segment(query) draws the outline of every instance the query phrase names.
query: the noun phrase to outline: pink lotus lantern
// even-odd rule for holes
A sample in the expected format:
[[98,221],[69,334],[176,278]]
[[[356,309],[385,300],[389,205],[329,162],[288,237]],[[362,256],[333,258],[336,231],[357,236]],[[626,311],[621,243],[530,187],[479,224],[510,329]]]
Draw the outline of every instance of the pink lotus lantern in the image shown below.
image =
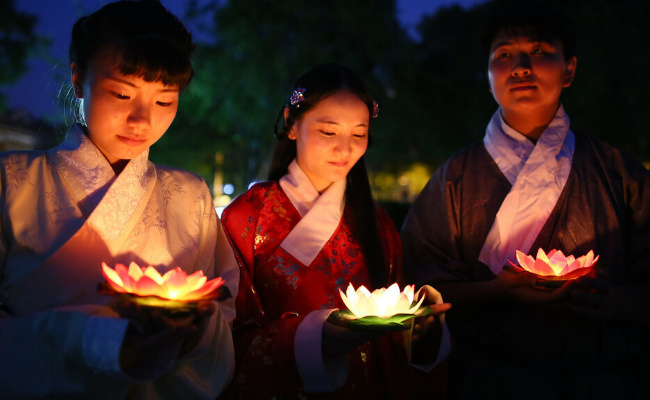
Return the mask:
[[219,297],[221,293],[217,289],[223,285],[224,280],[220,277],[208,281],[201,271],[197,271],[189,275],[179,267],[170,270],[162,275],[152,266],[142,268],[132,261],[128,268],[122,264],[116,264],[114,269],[110,268],[106,263],[102,263],[102,272],[108,284],[102,287],[103,292],[110,294],[127,294],[135,297],[139,303],[146,305],[170,308]]
[[415,302],[414,285],[406,286],[401,293],[397,282],[387,288],[376,289],[371,293],[363,284],[356,291],[351,283],[350,283],[345,293],[339,289],[341,297],[348,310],[341,310],[331,314],[329,320],[330,322],[355,329],[370,330],[405,330],[411,328],[411,321],[415,315],[425,315],[431,312],[430,308],[419,309],[426,296],[421,296],[420,300]]
[[[521,268],[537,275],[540,279],[561,282],[589,274],[599,257],[594,257],[594,253],[591,249],[587,254],[576,259],[573,255],[565,256],[561,250],[551,250],[547,255],[541,247],[537,253],[536,259],[530,255],[526,255],[517,249],[516,254],[517,259]],[[513,266],[518,267],[511,262],[510,262]]]

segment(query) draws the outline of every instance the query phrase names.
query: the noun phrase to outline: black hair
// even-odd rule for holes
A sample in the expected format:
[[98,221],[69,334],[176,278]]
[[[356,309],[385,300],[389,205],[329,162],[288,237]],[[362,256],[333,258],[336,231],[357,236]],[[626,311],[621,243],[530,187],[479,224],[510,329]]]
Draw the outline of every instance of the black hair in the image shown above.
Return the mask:
[[543,41],[551,42],[558,41],[562,44],[564,59],[568,61],[577,54],[576,35],[573,22],[561,12],[547,4],[531,1],[506,1],[497,4],[492,10],[493,14],[484,27],[481,42],[485,57],[489,57],[493,40],[502,29],[512,36],[531,36]]
[[[329,63],[316,66],[302,76],[294,83],[292,91],[303,88],[303,100],[292,105],[289,99],[282,107],[275,122],[274,131],[277,140],[269,172],[268,180],[278,180],[288,173],[288,167],[297,154],[296,142],[288,137],[291,128],[307,112],[325,98],[342,91],[355,95],[368,107],[369,115],[373,116],[375,102],[358,75],[350,69],[337,63]],[[347,176],[344,217],[351,229],[353,238],[358,242],[363,252],[372,284],[376,288],[385,286],[387,282],[387,268],[384,258],[378,230],[376,213],[363,155],[351,169]],[[288,114],[285,121],[284,110],[288,108]]]
[[69,54],[71,63],[75,63],[78,72],[83,79],[89,65],[96,57],[109,56],[115,59],[122,74],[138,76],[149,82],[160,81],[167,86],[176,86],[182,91],[187,87],[194,74],[191,62],[191,55],[195,47],[190,34],[182,23],[161,4],[159,0],[123,0],[108,4],[95,12],[78,20],[73,27]]

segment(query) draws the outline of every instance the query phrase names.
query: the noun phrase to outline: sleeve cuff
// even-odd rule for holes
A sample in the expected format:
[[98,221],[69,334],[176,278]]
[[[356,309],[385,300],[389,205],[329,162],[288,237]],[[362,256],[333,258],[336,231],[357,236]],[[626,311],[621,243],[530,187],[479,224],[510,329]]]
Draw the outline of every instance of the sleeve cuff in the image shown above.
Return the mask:
[[83,356],[88,366],[96,372],[119,377],[125,377],[120,367],[120,351],[124,336],[128,325],[128,321],[124,319],[98,316],[94,316],[89,318],[83,333],[82,346]]
[[331,392],[342,386],[347,379],[349,368],[347,354],[339,357],[324,358],[322,350],[322,336],[323,326],[333,309],[311,311],[298,326],[294,342],[294,348],[297,368],[306,392],[317,393],[326,393]]
[[438,355],[435,362],[427,364],[411,364],[411,366],[415,368],[425,372],[429,372],[432,370],[448,357],[451,350],[451,336],[448,327],[445,321],[442,325],[442,335]]

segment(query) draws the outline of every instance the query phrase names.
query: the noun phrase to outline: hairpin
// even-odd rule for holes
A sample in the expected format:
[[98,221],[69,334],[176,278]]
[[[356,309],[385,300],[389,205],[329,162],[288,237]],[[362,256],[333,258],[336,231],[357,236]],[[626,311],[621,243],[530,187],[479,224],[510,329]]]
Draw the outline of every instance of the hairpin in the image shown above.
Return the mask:
[[[304,88],[299,87],[294,90],[292,95],[290,98],[290,105],[294,105],[304,100],[304,95],[303,95],[306,89]],[[295,107],[299,107],[299,104],[298,106]]]
[[374,100],[373,101],[373,113],[372,118],[377,118],[378,116],[379,111],[379,107],[378,103]]

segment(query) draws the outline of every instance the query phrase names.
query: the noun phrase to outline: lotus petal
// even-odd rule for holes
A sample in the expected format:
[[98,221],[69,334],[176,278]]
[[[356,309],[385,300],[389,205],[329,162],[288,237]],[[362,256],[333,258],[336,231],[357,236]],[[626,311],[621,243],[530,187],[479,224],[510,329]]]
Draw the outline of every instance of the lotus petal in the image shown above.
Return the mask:
[[118,292],[135,294],[139,296],[157,296],[162,298],[186,301],[198,300],[208,295],[224,283],[223,279],[219,277],[208,281],[201,270],[189,275],[178,266],[161,275],[152,265],[142,268],[132,261],[128,269],[122,264],[116,264],[114,271],[102,262],[102,272],[111,287]]
[[412,313],[418,309],[424,299],[424,295],[415,307],[410,307],[413,303],[414,289],[413,285],[407,286],[401,293],[398,285],[394,284],[387,288],[376,289],[372,293],[362,285],[355,291],[353,285],[349,284],[345,293],[339,288],[342,301],[355,317],[360,318],[367,316],[389,317],[396,314]]
[[528,256],[516,249],[516,257],[521,268],[541,276],[561,277],[570,274],[573,276],[579,276],[587,273],[574,274],[573,272],[579,269],[591,267],[598,259],[598,255],[594,258],[593,250],[590,250],[587,254],[576,259],[573,255],[565,256],[561,250],[552,249],[547,255],[541,248],[537,251],[537,258],[535,259],[528,255]]

